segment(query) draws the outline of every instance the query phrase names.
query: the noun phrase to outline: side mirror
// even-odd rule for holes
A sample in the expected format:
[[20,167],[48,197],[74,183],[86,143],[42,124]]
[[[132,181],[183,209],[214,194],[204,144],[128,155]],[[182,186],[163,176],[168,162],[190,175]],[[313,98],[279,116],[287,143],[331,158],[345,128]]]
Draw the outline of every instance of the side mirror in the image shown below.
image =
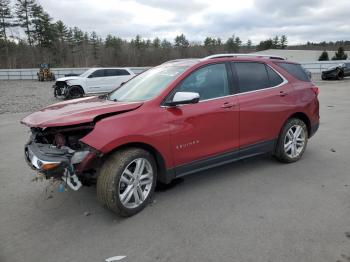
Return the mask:
[[172,100],[166,103],[167,106],[175,106],[183,104],[192,104],[197,103],[199,102],[200,96],[198,93],[194,92],[176,92]]

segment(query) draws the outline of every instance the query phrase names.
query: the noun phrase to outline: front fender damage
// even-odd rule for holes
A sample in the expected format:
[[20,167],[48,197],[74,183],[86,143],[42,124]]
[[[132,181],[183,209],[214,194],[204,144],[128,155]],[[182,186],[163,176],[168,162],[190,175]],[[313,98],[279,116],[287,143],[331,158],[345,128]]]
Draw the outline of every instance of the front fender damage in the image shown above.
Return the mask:
[[92,163],[102,155],[96,150],[80,142],[80,138],[84,136],[92,130],[92,126],[76,126],[74,127],[41,129],[39,128],[32,128],[32,134],[30,140],[25,146],[25,159],[29,166],[47,179],[60,180],[62,181],[73,190],[77,190],[82,186],[82,182],[87,174],[86,171],[92,171]]

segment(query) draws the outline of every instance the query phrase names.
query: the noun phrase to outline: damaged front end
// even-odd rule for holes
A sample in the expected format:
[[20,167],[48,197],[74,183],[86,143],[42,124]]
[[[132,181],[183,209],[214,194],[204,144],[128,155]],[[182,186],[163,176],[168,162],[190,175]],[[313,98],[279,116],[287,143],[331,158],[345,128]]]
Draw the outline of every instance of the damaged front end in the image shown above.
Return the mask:
[[54,89],[54,97],[62,97],[67,98],[69,94],[69,91],[70,87],[66,81],[56,81],[56,83],[52,86]]
[[32,134],[29,141],[25,146],[25,158],[29,166],[48,179],[52,178],[58,180],[63,180],[72,190],[77,190],[81,187],[82,183],[86,177],[92,177],[95,172],[93,165],[100,153],[96,150],[81,142],[80,139],[88,134],[94,128],[93,124],[85,124],[83,125],[79,125],[64,127],[36,128],[31,128]]

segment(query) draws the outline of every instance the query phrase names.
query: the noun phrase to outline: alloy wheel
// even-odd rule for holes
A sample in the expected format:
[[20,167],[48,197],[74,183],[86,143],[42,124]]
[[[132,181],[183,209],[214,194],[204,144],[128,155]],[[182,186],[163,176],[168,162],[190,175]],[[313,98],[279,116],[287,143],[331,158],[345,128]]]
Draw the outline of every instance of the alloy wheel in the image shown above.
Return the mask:
[[153,181],[153,171],[151,163],[147,159],[143,158],[138,158],[129,163],[123,172],[120,178],[118,191],[120,201],[124,207],[129,208],[135,208],[141,205],[147,198],[151,190]]
[[303,127],[299,125],[293,125],[287,132],[284,141],[284,150],[287,156],[291,158],[296,158],[302,153],[305,146],[306,137],[305,136],[305,131]]

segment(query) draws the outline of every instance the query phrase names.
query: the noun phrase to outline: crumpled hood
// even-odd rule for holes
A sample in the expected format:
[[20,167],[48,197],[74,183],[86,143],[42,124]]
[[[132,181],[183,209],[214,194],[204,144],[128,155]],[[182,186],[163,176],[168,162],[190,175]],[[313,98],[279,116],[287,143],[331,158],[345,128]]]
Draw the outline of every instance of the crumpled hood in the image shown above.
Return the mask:
[[20,122],[30,127],[39,127],[43,128],[45,127],[66,126],[91,122],[98,116],[115,113],[116,114],[129,111],[134,110],[141,106],[143,102],[116,102],[96,97],[87,97],[83,98],[62,102],[51,105],[29,115]]
[[79,76],[70,76],[68,77],[63,77],[56,79],[56,83],[58,81],[63,81],[74,80],[82,78]]

